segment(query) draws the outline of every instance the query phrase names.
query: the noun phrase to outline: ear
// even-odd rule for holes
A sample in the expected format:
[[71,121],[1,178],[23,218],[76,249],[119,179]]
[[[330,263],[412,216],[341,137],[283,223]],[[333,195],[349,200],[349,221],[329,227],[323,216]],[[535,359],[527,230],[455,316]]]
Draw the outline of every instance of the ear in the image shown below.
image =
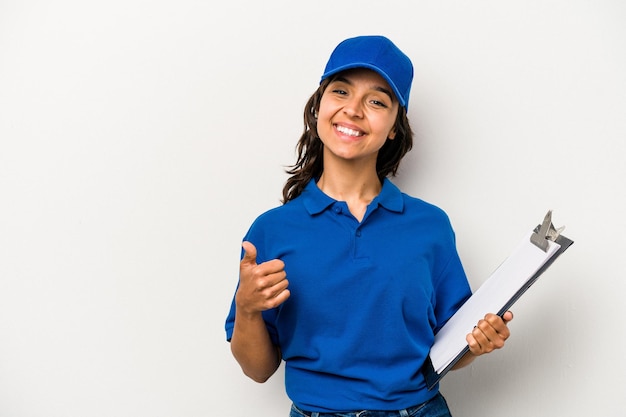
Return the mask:
[[391,130],[387,136],[388,140],[392,140],[395,139],[396,135],[396,131],[395,124],[394,126]]

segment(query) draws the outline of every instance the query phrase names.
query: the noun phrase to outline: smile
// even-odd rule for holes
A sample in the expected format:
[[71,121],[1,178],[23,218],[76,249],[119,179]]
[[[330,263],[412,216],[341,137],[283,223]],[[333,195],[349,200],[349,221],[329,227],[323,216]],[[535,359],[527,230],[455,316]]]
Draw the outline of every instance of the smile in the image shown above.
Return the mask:
[[351,129],[344,126],[336,125],[335,126],[336,130],[343,134],[350,136],[357,137],[362,136],[365,134],[363,132]]

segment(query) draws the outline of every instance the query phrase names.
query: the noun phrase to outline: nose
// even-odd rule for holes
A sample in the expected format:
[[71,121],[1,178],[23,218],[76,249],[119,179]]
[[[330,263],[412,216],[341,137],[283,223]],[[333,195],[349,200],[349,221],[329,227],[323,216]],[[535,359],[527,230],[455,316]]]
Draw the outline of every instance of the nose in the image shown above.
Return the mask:
[[344,113],[350,117],[355,117],[359,118],[362,117],[363,113],[362,100],[358,97],[352,97],[345,103],[344,110],[343,108]]

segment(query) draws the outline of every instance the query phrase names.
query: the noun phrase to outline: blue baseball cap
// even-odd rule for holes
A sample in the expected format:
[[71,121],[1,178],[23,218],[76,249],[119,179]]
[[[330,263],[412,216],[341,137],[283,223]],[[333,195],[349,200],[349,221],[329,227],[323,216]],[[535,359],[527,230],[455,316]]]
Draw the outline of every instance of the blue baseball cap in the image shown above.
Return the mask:
[[414,72],[411,60],[392,42],[384,36],[361,36],[343,40],[332,52],[320,81],[322,81],[333,75],[346,70],[356,68],[367,68],[375,71],[383,77],[393,90],[401,106],[408,108],[409,96]]

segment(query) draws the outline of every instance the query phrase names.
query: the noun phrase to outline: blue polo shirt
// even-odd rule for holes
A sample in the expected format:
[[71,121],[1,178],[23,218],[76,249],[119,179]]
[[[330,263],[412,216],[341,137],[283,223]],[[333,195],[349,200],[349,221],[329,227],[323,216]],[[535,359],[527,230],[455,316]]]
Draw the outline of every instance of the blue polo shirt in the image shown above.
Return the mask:
[[[258,217],[244,238],[256,245],[258,264],[276,258],[284,261],[291,296],[284,304],[263,314],[270,335],[274,343],[280,346],[285,364],[285,383],[288,396],[300,409],[322,412],[334,412],[356,410],[398,410],[424,402],[434,396],[438,390],[428,391],[420,370],[433,342],[435,333],[472,294],[456,249],[454,234],[447,215],[439,208],[403,193],[386,178],[380,193],[370,204],[361,223],[352,216],[345,202],[335,200],[324,194],[312,180],[299,197]],[[231,338],[234,325],[235,307],[234,299],[226,323],[227,340]]]

